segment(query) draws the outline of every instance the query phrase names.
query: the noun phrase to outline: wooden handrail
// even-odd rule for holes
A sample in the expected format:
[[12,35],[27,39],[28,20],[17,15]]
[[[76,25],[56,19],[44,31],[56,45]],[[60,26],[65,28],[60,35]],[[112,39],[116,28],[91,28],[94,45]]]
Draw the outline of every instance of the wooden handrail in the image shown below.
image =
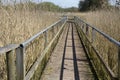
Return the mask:
[[11,51],[15,49],[20,45],[18,44],[12,44],[2,47],[0,47],[0,55],[2,54],[6,54],[4,53]]
[[[78,34],[82,36],[80,37],[84,36],[85,38],[85,42],[83,39],[84,45],[86,48],[86,50],[90,53],[87,53],[92,55],[94,54],[90,51],[89,52],[87,48],[86,45],[88,46],[91,46],[90,50],[92,49],[94,52],[97,58],[97,60],[98,58],[101,64],[100,66],[103,66],[109,76],[110,76],[111,80],[120,80],[120,42],[111,37],[107,34],[96,28],[87,23],[80,18],[79,18],[75,16],[74,18],[75,22],[79,28],[77,29],[80,29],[81,34]],[[98,33],[109,41],[114,44],[118,47],[118,63],[117,61],[118,65],[118,74],[116,75],[105,62],[102,57],[98,52],[95,47],[90,43],[92,42],[93,44],[96,36],[94,35],[97,33]],[[91,34],[93,35],[91,37],[93,38],[91,39],[92,41],[89,40],[87,36],[88,36],[88,33],[90,27],[92,31]],[[80,25],[82,25],[83,23],[84,25],[80,27]],[[84,31],[82,30],[86,29],[86,31]],[[95,61],[94,59],[93,61]],[[84,29],[83,28],[84,26]],[[87,44],[88,43],[90,44]]]

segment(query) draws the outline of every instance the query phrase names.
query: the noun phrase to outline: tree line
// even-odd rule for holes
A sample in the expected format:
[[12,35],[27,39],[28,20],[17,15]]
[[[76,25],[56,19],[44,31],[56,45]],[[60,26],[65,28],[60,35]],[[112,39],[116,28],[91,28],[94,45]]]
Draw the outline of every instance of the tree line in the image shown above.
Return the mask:
[[16,1],[8,3],[5,3],[8,5],[3,5],[5,4],[1,1],[3,0],[0,0],[0,6],[4,7],[5,9],[9,9],[9,8],[14,6],[14,8],[16,8],[18,10],[23,10],[25,7],[25,9],[29,9],[30,11],[34,10],[41,11],[45,11],[58,12],[78,12],[78,8],[74,7],[67,8],[63,8],[59,6],[54,4],[55,3],[49,2],[44,2],[36,3],[29,0],[28,1],[26,0],[26,2],[22,2],[21,0],[18,4]]
[[79,10],[82,11],[93,10],[107,8],[109,5],[109,1],[107,0],[80,0],[79,3]]
[[84,11],[93,10],[106,9],[113,9],[113,8],[118,10],[119,9],[120,11],[120,0],[115,0],[115,5],[110,5],[109,1],[111,0],[80,0],[78,5],[79,7],[79,11]]

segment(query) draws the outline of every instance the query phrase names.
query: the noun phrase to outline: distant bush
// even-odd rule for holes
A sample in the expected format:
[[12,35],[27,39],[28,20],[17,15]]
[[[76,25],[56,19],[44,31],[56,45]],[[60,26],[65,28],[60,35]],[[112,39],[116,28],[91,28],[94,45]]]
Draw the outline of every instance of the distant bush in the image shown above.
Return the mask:
[[78,12],[78,8],[74,7],[69,7],[71,8],[65,8],[64,11],[67,12]]
[[62,8],[58,6],[53,3],[49,2],[44,2],[37,4],[37,9],[47,11],[53,11],[54,12],[63,10],[62,9]]
[[83,0],[85,1],[82,0],[80,2],[79,0],[79,4],[78,7],[79,5],[79,10],[82,11],[94,10],[103,9],[107,8],[109,5],[108,0]]

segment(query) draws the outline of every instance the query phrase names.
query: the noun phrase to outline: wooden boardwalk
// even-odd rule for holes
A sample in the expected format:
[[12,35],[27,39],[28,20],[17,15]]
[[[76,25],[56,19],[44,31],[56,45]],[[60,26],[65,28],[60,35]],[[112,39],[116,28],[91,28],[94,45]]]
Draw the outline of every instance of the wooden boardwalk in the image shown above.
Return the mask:
[[[65,16],[61,18],[61,19],[50,26],[31,37],[20,44],[10,44],[0,48],[0,52],[1,62],[2,60],[4,64],[5,65],[1,66],[1,70],[3,74],[0,75],[0,80],[52,80],[120,80],[120,50],[120,42],[111,37],[107,34],[98,29],[93,26],[90,25],[80,18],[76,16]],[[110,44],[109,46],[104,46],[104,42],[106,45],[106,42]],[[113,52],[114,56],[110,56]],[[97,42],[97,46],[96,48],[96,44]],[[104,52],[104,48],[106,49]],[[95,35],[98,34],[100,35]],[[101,36],[100,38],[98,37]],[[112,60],[113,62],[110,61]]]
[[52,54],[48,63],[46,66],[46,67],[40,80],[97,80],[94,75],[89,64],[89,60],[87,58],[82,45],[78,35],[77,32],[76,28],[74,24],[75,23],[67,23],[66,26],[67,26],[63,33],[62,34],[58,43]]

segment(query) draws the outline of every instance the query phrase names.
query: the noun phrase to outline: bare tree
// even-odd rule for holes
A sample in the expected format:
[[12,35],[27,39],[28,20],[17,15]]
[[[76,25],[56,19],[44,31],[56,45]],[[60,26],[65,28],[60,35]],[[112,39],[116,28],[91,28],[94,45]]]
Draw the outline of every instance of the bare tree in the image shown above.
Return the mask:
[[116,0],[116,2],[115,6],[119,8],[120,8],[120,0]]
[[2,4],[2,0],[0,0],[0,7]]
[[116,0],[116,4],[120,5],[120,0]]

